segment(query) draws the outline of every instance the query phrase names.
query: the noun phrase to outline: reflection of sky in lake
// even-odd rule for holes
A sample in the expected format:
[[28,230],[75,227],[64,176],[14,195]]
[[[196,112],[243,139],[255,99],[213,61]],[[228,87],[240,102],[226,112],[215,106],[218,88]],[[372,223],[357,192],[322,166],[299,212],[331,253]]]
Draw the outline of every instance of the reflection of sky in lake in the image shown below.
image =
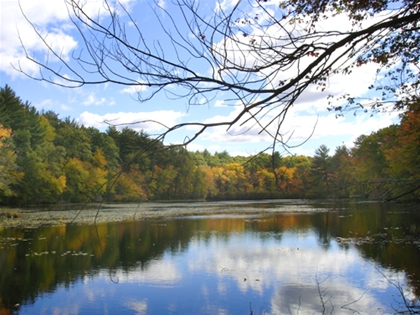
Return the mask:
[[[36,300],[34,304],[20,309],[20,314],[250,314],[251,308],[254,314],[351,314],[355,311],[365,314],[381,314],[394,313],[391,303],[398,307],[398,292],[370,262],[365,261],[354,247],[343,249],[333,240],[328,246],[319,244],[317,235],[311,232],[299,233],[291,231],[282,234],[253,232],[248,231],[243,233],[221,233],[215,232],[205,237],[197,232],[183,251],[175,252],[166,251],[162,256],[146,263],[142,268],[138,267],[127,271],[119,269],[111,271],[103,270],[93,276],[86,276],[68,287],[58,287],[55,292],[47,294]],[[389,278],[398,281],[397,276],[390,271],[381,269]],[[404,283],[404,277],[399,274],[399,281]]]

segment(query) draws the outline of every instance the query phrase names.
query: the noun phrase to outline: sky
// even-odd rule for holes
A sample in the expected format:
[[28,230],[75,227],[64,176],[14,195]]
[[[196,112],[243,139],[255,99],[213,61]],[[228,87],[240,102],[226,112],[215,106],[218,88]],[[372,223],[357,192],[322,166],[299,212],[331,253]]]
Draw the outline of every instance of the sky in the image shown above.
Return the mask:
[[[170,91],[160,93],[146,102],[139,102],[136,92],[145,90],[134,87],[109,84],[90,85],[71,89],[32,79],[15,69],[21,67],[28,74],[37,75],[38,67],[26,59],[22,43],[28,53],[53,65],[57,60],[46,49],[22,14],[19,4],[27,17],[45,37],[46,41],[59,51],[63,60],[74,66],[72,55],[84,46],[82,39],[71,22],[65,4],[60,0],[1,0],[1,10],[0,82],[2,87],[9,85],[23,101],[27,101],[40,111],[53,110],[61,119],[69,117],[86,126],[92,126],[103,131],[109,126],[104,121],[120,124],[128,123],[131,128],[144,131],[153,137],[165,131],[164,126],[170,127],[180,123],[226,121],[237,115],[241,107],[227,105],[226,100],[229,96],[221,93],[202,105],[190,106],[186,98],[174,98]],[[329,81],[326,91],[322,93],[314,88],[306,90],[289,111],[281,131],[288,143],[289,149],[286,153],[280,146],[278,149],[282,155],[296,154],[313,155],[316,149],[323,144],[330,148],[332,154],[336,147],[344,144],[351,148],[357,136],[370,133],[398,122],[398,113],[377,114],[373,115],[358,113],[355,117],[351,112],[338,119],[334,113],[327,110],[328,94],[338,95],[347,92],[362,96],[371,96],[368,87],[375,81],[376,69],[368,65],[355,69],[351,75],[343,76],[336,76]],[[225,127],[219,127],[208,130],[186,148],[191,151],[208,149],[212,153],[226,150],[232,155],[248,155],[255,154],[271,145],[271,139],[254,128],[243,134],[247,127],[237,124],[227,131]],[[121,2],[133,17],[147,40],[156,48],[158,42],[168,55],[171,50],[167,38],[156,19],[156,6],[152,1],[140,0],[123,0]],[[179,143],[192,136],[197,129],[187,127],[173,133],[164,139],[166,143]],[[107,22],[100,9],[101,5],[100,0],[89,0],[85,10]],[[177,25],[181,17],[168,0],[160,0],[156,3],[170,12]],[[216,10],[215,1],[200,1],[203,14],[209,16]],[[198,72],[205,74],[211,70],[208,64],[197,62],[192,64]],[[331,19],[321,26],[326,29],[342,25],[346,22]],[[161,15],[161,22],[166,25],[171,32],[175,32],[167,16]],[[235,1],[224,0],[219,2],[220,7],[229,8]],[[190,36],[191,29],[179,27],[180,33]],[[143,120],[158,121],[159,123],[135,123]],[[273,9],[274,2],[267,1],[267,9]],[[263,118],[268,120],[275,116],[273,111]],[[126,27],[129,33],[133,28],[132,23],[127,23]]]

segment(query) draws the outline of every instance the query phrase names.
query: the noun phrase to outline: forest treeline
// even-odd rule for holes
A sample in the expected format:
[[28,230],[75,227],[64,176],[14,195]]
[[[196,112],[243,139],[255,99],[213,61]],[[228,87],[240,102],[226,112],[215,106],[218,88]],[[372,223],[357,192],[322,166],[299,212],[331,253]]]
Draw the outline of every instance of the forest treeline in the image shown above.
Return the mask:
[[420,198],[420,101],[407,105],[407,110],[401,117],[401,122],[370,134],[359,136],[351,149],[341,145],[332,153],[324,144],[316,150],[314,156],[282,156],[278,153],[272,154],[264,153],[253,157],[231,156],[226,152],[190,152],[179,146],[167,146],[144,133],[128,128],[118,129],[110,125],[104,133],[93,127],[86,127],[69,118],[60,119],[53,111],[39,112],[27,102],[23,102],[8,85],[0,89],[0,204],[34,204],[63,202],[118,201],[214,199],[310,198],[353,198],[391,200]]

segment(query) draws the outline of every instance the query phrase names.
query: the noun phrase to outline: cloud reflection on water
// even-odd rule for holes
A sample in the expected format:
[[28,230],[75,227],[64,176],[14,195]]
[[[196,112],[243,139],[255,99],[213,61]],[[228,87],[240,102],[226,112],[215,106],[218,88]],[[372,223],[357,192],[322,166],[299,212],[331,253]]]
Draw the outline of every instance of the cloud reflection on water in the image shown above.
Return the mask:
[[[350,314],[355,311],[381,315],[386,307],[375,297],[374,290],[385,291],[391,286],[373,265],[363,260],[356,249],[342,250],[334,241],[327,250],[321,245],[314,246],[315,235],[306,232],[305,236],[291,242],[286,233],[280,241],[274,238],[264,239],[250,236],[243,242],[243,235],[232,236],[226,239],[215,235],[202,241],[199,237],[192,239],[188,250],[176,259],[166,254],[160,259],[153,260],[143,267],[127,272],[118,270],[114,275],[121,284],[134,284],[171,287],[175,290],[183,290],[184,281],[202,279],[193,286],[200,296],[203,307],[214,312],[219,306],[213,302],[226,295],[235,288],[244,294],[251,293],[255,296],[269,301],[264,314],[291,314],[336,313]],[[140,314],[147,314],[147,301],[129,301],[124,305]],[[210,277],[216,279],[216,286],[212,287],[206,281]],[[188,303],[188,297],[186,296],[178,303]],[[229,312],[220,308],[217,313],[229,314]],[[167,308],[176,309],[175,304]],[[102,278],[110,275],[102,274]],[[171,290],[164,294],[171,294]]]
[[[218,294],[224,295],[228,286],[227,281],[234,281],[239,290],[244,293],[252,291],[262,297],[268,291],[272,290],[271,307],[271,314],[311,314],[324,311],[329,314],[333,309],[337,313],[353,313],[353,309],[360,311],[367,311],[371,314],[381,314],[384,306],[369,291],[388,289],[389,284],[373,266],[363,260],[355,249],[341,250],[335,243],[329,250],[325,250],[320,246],[313,246],[314,235],[307,235],[295,243],[293,247],[287,246],[273,240],[263,241],[256,239],[241,243],[234,236],[221,247],[218,238],[203,242],[197,239],[191,243],[190,247],[197,252],[197,257],[189,262],[189,272],[200,272],[211,273],[218,277]],[[321,296],[318,289],[322,292]]]
[[319,291],[317,285],[297,285],[289,284],[277,289],[272,298],[271,303],[271,314],[275,315],[286,314],[298,314],[302,315],[311,314],[352,314],[359,312],[370,314],[383,314],[381,304],[372,297],[368,292],[352,286],[341,279],[337,279],[330,281],[328,279],[320,285]]
[[147,314],[147,302],[146,300],[140,301],[132,300],[128,300],[125,304],[126,307],[131,310],[135,311],[135,314],[138,315],[142,315]]
[[[120,284],[129,283],[133,283],[153,285],[159,286],[166,285],[173,285],[182,280],[182,274],[177,265],[175,261],[167,260],[152,260],[143,268],[139,268],[132,270],[128,271],[118,270],[112,274],[112,278],[118,279],[116,281]],[[105,278],[110,277],[109,273],[104,273],[100,276]]]

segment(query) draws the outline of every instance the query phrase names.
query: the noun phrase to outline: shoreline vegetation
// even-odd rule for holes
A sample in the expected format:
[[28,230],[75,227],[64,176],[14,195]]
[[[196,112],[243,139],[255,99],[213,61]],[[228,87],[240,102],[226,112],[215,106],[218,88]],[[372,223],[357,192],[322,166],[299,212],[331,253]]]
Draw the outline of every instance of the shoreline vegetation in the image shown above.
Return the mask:
[[92,127],[86,127],[69,118],[60,119],[54,111],[39,112],[27,102],[23,102],[8,85],[0,89],[0,205],[58,204],[96,202],[117,203],[174,200],[242,200],[283,199],[344,199],[394,201],[420,200],[420,179],[418,158],[420,154],[420,101],[407,106],[407,111],[401,115],[401,122],[368,135],[362,135],[357,138],[353,148],[338,146],[333,154],[324,144],[314,152],[314,156],[293,155],[283,156],[278,151],[272,154],[264,153],[254,156],[231,156],[227,151],[211,153],[207,150],[191,152],[180,146],[166,146],[142,131],[137,131],[126,127],[119,129],[111,125],[104,133]]

